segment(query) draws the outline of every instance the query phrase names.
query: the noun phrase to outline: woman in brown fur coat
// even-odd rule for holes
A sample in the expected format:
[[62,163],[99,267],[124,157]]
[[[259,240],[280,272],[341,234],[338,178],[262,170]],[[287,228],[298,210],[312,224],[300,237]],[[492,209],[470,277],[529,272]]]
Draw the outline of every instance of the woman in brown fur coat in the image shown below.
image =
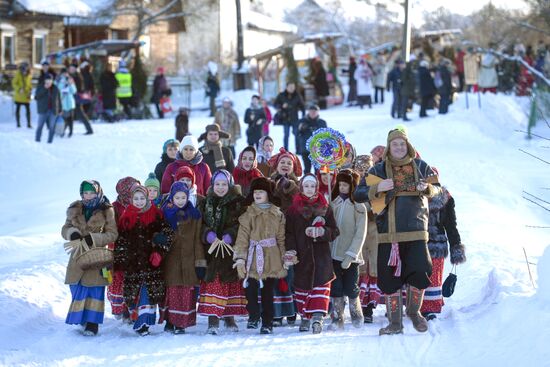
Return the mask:
[[[67,210],[67,218],[61,232],[64,239],[72,241],[85,241],[89,247],[105,247],[110,243],[116,240],[118,236],[114,210],[108,199],[104,196],[100,184],[96,181],[83,181],[80,186],[81,199],[72,203]],[[73,249],[67,268],[65,283],[70,285],[72,300],[66,320],[66,324],[79,324],[85,326],[84,335],[96,335],[98,331],[98,324],[103,323],[105,286],[109,283],[101,269],[82,270],[76,263],[76,253]]]

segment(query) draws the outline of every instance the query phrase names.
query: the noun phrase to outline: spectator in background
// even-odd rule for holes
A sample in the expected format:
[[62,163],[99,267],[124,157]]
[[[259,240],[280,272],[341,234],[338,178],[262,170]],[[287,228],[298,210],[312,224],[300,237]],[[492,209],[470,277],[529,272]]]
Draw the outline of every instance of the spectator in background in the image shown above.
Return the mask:
[[350,56],[349,61],[349,65],[348,69],[341,70],[348,74],[349,78],[348,80],[349,90],[347,98],[348,107],[355,105],[357,98],[357,81],[354,74],[357,68],[357,64],[354,56]]
[[421,106],[419,114],[419,117],[423,118],[428,116],[426,112],[430,102],[435,97],[436,89],[433,77],[432,77],[429,69],[429,63],[426,59],[419,62],[418,74],[419,84],[421,100]]
[[176,138],[179,142],[180,141],[184,138],[183,137],[189,134],[189,112],[187,108],[183,107],[179,109],[179,112],[175,120],[176,134]]
[[103,72],[100,77],[100,85],[102,97],[103,107],[104,114],[103,117],[107,122],[114,122],[116,119],[114,113],[116,109],[117,105],[116,100],[116,93],[118,85],[118,82],[112,70],[110,64],[106,64],[105,68]]
[[319,106],[313,104],[308,107],[308,111],[305,117],[301,119],[299,123],[300,145],[300,150],[304,164],[304,174],[310,173],[312,165],[309,156],[310,153],[307,149],[306,143],[308,139],[312,136],[314,131],[320,128],[327,128],[327,123],[323,119],[319,118]]
[[305,113],[305,108],[303,100],[299,93],[296,90],[296,84],[292,82],[288,82],[286,88],[286,89],[277,96],[274,104],[277,112],[274,118],[275,122],[275,125],[283,125],[284,130],[283,145],[288,152],[290,130],[292,127],[292,131],[295,137],[295,148],[298,154],[299,141],[298,140],[298,120],[299,122],[298,112],[301,111],[303,117]]
[[12,86],[14,93],[13,98],[16,105],[16,117],[17,127],[21,128],[20,119],[20,110],[21,106],[25,106],[27,123],[28,128],[32,128],[31,122],[30,105],[32,86],[32,74],[30,70],[28,62],[22,62],[19,67],[12,81]]
[[232,108],[233,105],[231,100],[229,97],[225,97],[222,102],[222,107],[216,112],[215,116],[214,123],[219,125],[223,131],[229,132],[230,137],[226,139],[222,139],[222,145],[230,149],[234,158],[236,155],[235,147],[237,140],[241,138],[241,133],[239,120],[237,112]]
[[410,60],[406,65],[402,72],[402,76],[401,99],[401,115],[404,121],[410,121],[407,116],[407,112],[408,108],[409,100],[415,100],[416,76],[414,70],[414,65],[415,59],[414,55],[411,55]]
[[64,136],[65,129],[68,127],[69,131],[68,137],[71,137],[73,133],[74,111],[76,107],[76,102],[74,97],[76,93],[76,88],[75,83],[71,76],[68,73],[67,69],[63,68],[60,73],[60,74],[55,83],[56,87],[59,89],[61,105],[61,109],[63,114],[63,118],[65,122],[62,136]]
[[323,65],[321,60],[317,57],[312,60],[311,64],[311,68],[310,81],[314,86],[319,107],[322,109],[327,109],[327,101],[326,97],[329,95],[329,86],[326,77],[326,72]]
[[262,133],[262,137],[270,135],[269,134],[269,125],[272,121],[272,115],[270,109],[266,100],[262,98],[261,98],[260,102],[263,108],[266,118],[266,120],[263,126]]
[[41,64],[42,68],[40,72],[39,78],[37,84],[44,84],[44,81],[45,75],[49,74],[52,75],[53,80],[56,80],[56,75],[55,71],[51,68],[50,64],[47,60],[43,60]]
[[257,95],[253,95],[251,99],[251,103],[250,107],[246,110],[245,114],[244,121],[248,126],[246,131],[247,137],[247,142],[249,146],[254,146],[256,149],[258,146],[258,142],[262,136],[263,126],[266,120],[265,113],[263,108],[260,104],[260,97]]
[[386,86],[388,91],[392,90],[393,100],[391,110],[391,114],[392,118],[402,118],[401,103],[402,73],[405,67],[405,63],[400,59],[396,59],[394,67],[388,74]]
[[164,118],[164,113],[160,105],[161,98],[171,95],[171,91],[165,76],[164,75],[164,68],[161,66],[157,68],[157,74],[154,79],[151,99],[151,103],[155,104],[159,118]]
[[35,95],[35,99],[37,104],[37,109],[39,116],[37,129],[35,138],[36,142],[40,142],[44,123],[49,127],[48,139],[48,143],[52,143],[55,131],[54,126],[56,116],[60,113],[59,92],[58,88],[53,83],[53,78],[50,74],[44,76],[44,85],[38,85]]
[[451,102],[452,87],[450,65],[451,67],[451,60],[444,58],[442,58],[436,72],[436,77],[435,81],[440,96],[439,109],[439,114],[446,114],[448,111],[448,107]]
[[130,73],[124,60],[120,60],[118,70],[115,75],[118,85],[116,92],[116,96],[122,105],[127,118],[131,118],[132,116],[131,108],[133,92],[132,89],[132,76]]
[[74,80],[77,91],[75,95],[76,104],[75,111],[75,119],[81,121],[85,125],[86,131],[85,135],[89,135],[94,134],[88,117],[84,109],[83,104],[84,102],[81,98],[81,94],[83,91],[83,81],[81,76],[77,69],[78,65],[73,62],[68,69],[69,74],[72,78]]
[[91,66],[88,61],[85,61],[80,64],[80,71],[82,78],[82,90],[79,94],[79,98],[82,104],[84,111],[87,117],[92,117],[93,113],[95,90],[95,86],[91,71]]
[[365,60],[361,59],[358,67],[355,73],[355,77],[357,81],[357,95],[359,105],[362,110],[365,104],[370,108],[372,108],[372,81],[374,74],[371,68]]
[[464,60],[465,52],[459,47],[458,49],[457,47],[457,52],[455,58],[455,62],[456,72],[458,77],[459,83],[458,92],[462,92],[464,89],[465,83],[464,64]]
[[380,103],[384,105],[384,89],[386,86],[386,79],[387,75],[386,70],[386,65],[384,57],[385,56],[380,53],[376,56],[376,60],[373,66],[374,77],[373,79],[375,90],[374,103],[377,104],[379,99],[378,100],[378,95],[380,92]]
[[210,117],[214,117],[216,110],[216,106],[215,101],[218,94],[220,90],[220,86],[217,78],[215,74],[209,69],[206,82],[206,96],[209,97]]

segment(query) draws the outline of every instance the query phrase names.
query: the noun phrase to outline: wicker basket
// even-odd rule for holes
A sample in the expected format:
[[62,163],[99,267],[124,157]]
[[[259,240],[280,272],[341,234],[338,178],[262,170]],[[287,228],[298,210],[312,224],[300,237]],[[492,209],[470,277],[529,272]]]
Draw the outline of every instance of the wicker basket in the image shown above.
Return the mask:
[[80,248],[77,251],[81,252],[75,257],[75,264],[80,267],[83,271],[94,269],[100,269],[104,267],[109,266],[113,263],[114,257],[113,252],[106,247],[94,247],[90,248],[84,239],[83,241],[82,239]]

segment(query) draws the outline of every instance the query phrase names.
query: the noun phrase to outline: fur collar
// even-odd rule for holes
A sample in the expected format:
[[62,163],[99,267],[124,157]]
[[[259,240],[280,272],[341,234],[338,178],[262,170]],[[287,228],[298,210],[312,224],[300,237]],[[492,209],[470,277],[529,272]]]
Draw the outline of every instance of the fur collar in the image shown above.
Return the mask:
[[429,200],[429,210],[432,212],[439,211],[446,205],[449,200],[451,196],[447,189],[443,186],[440,193]]

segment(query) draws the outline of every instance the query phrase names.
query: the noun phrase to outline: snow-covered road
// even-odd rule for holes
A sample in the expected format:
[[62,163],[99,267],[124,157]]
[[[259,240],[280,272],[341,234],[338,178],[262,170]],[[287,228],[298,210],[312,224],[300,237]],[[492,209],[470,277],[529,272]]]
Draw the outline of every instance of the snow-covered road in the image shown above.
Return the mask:
[[[199,317],[199,325],[178,336],[162,333],[162,326],[155,326],[150,337],[140,338],[127,326],[112,318],[108,305],[105,322],[97,338],[83,338],[76,327],[65,325],[64,320],[70,300],[69,288],[63,282],[67,258],[60,233],[68,204],[78,198],[78,186],[83,179],[98,179],[111,201],[115,199],[115,184],[121,177],[131,176],[144,180],[159,160],[163,142],[174,135],[173,120],[130,121],[113,125],[97,123],[92,136],[83,136],[84,128],[78,123],[73,138],[56,139],[52,145],[34,143],[33,131],[15,128],[11,121],[0,121],[0,201],[4,208],[0,217],[0,303],[3,313],[0,337],[0,365],[122,365],[253,366],[360,366],[436,366],[550,366],[550,295],[537,293],[531,285],[523,252],[524,247],[531,262],[536,263],[550,241],[549,230],[525,227],[548,225],[548,214],[522,198],[522,189],[538,195],[549,180],[547,165],[529,157],[517,149],[543,154],[542,141],[527,141],[515,129],[526,129],[526,117],[521,106],[525,103],[510,96],[482,96],[483,109],[464,109],[464,101],[457,101],[448,115],[418,119],[416,109],[407,125],[411,141],[428,163],[438,168],[441,181],[455,197],[459,229],[467,251],[468,262],[458,268],[458,282],[455,295],[446,301],[443,313],[426,334],[417,334],[407,319],[403,336],[379,337],[378,330],[384,323],[384,309],[377,307],[374,324],[355,331],[348,323],[344,332],[325,332],[321,335],[299,334],[296,328],[276,328],[274,335],[266,337],[245,329],[244,318],[239,324],[241,330],[237,335],[205,336],[206,320]],[[374,145],[385,144],[386,132],[400,122],[389,117],[389,103],[363,110],[340,107],[320,112],[329,126],[344,133],[360,154],[368,153]],[[211,118],[196,114],[191,117],[190,128],[193,134],[199,135]],[[251,91],[233,94],[238,114],[242,117]],[[278,148],[282,140],[282,127],[270,127]],[[241,139],[237,150],[244,148],[245,140]],[[536,265],[531,268],[537,282]]]

